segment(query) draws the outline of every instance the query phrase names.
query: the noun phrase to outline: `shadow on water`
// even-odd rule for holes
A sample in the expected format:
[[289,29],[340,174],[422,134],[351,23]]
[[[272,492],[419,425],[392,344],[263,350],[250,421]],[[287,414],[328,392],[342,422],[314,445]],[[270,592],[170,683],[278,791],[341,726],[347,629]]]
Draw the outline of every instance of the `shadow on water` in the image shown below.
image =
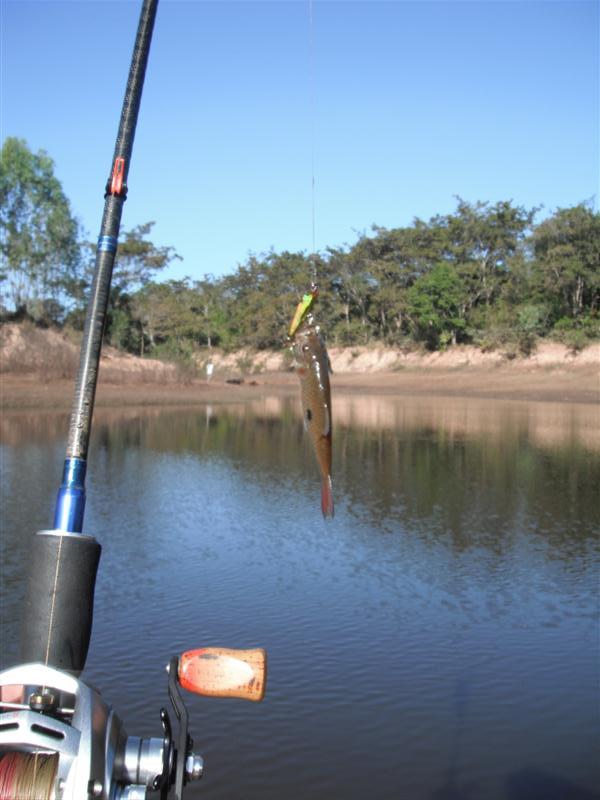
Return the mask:
[[[506,784],[506,800],[600,800],[600,793],[591,791],[580,787],[568,780],[533,768],[521,770],[508,777]],[[481,796],[475,791],[461,787],[460,777],[455,767],[450,767],[442,786],[431,794],[430,800],[481,800]]]
[[477,794],[464,786],[464,778],[460,769],[463,745],[463,734],[467,720],[467,716],[469,696],[469,679],[465,676],[459,676],[455,682],[455,693],[457,728],[450,760],[442,785],[432,795],[431,800],[476,800]]
[[568,780],[556,775],[533,768],[527,768],[510,775],[507,780],[507,800],[600,800],[600,792],[593,792],[580,787]]
[[440,788],[435,790],[431,796],[431,800],[479,800],[477,794],[465,789],[460,786],[460,777],[456,766],[452,766],[447,770],[447,774]]

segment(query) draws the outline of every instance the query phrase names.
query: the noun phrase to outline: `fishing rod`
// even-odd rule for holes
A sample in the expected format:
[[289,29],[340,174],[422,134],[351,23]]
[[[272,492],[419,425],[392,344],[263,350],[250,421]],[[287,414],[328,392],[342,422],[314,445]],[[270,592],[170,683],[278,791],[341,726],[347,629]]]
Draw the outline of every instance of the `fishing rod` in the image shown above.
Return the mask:
[[237,650],[221,648],[199,648],[171,657],[168,667],[168,694],[178,729],[174,731],[167,709],[160,708],[161,736],[148,739],[128,735],[120,718],[102,698],[100,692],[80,680],[87,658],[92,628],[95,582],[102,548],[94,537],[83,533],[86,469],[103,334],[123,207],[127,196],[129,168],[158,0],[143,0],[111,167],[105,190],[105,201],[74,394],[62,480],[57,496],[53,529],[36,532],[30,548],[19,665],[0,673],[0,800],[86,800],[144,800],[150,792],[159,792],[161,800],[181,800],[186,783],[203,775],[203,758],[194,751],[180,688],[205,696],[234,697],[260,702],[265,694],[266,655],[263,649]]

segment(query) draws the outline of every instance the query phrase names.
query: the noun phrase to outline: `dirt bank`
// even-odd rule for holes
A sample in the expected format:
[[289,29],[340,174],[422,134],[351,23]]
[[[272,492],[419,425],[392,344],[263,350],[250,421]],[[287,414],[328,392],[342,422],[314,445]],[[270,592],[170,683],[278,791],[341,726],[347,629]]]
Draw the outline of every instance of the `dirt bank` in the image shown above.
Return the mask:
[[[600,344],[594,344],[577,353],[570,352],[565,345],[553,342],[540,342],[535,352],[526,357],[503,351],[486,351],[467,345],[453,347],[441,352],[431,352],[372,346],[338,348],[329,346],[328,351],[334,373],[366,374],[397,371],[406,369],[423,370],[454,370],[460,368],[485,369],[508,367],[515,371],[530,371],[536,368],[600,368]],[[290,365],[286,350],[280,352],[262,352],[240,351],[228,354],[212,351],[210,358],[217,372],[246,372],[256,374],[287,371]],[[204,369],[209,359],[206,355],[200,359],[199,366]]]
[[[448,397],[581,403],[597,403],[600,396],[597,368],[549,368],[526,371],[503,367],[498,369],[474,368],[437,369],[429,371],[407,370],[391,373],[337,373],[332,376],[332,393],[346,394]],[[244,402],[265,395],[285,396],[297,393],[297,379],[292,373],[269,373],[244,380],[243,384],[230,384],[218,379],[210,382],[196,380],[185,384],[172,383],[166,384],[113,384],[100,378],[97,396],[97,406],[192,405],[198,403]],[[0,409],[69,408],[73,394],[73,382],[69,380],[43,382],[32,376],[3,376],[0,388]]]
[[[600,398],[600,344],[595,344],[575,355],[558,343],[541,343],[533,356],[510,358],[499,352],[483,352],[473,347],[456,347],[442,353],[405,352],[393,349],[360,347],[329,349],[333,370],[332,384],[334,393],[472,397],[490,399],[596,403]],[[176,366],[155,360],[137,358],[106,347],[103,351],[97,399],[98,406],[187,405],[202,402],[243,402],[261,395],[285,395],[297,392],[297,381],[289,366],[285,352],[255,353],[247,351],[225,354],[213,350],[200,358],[199,374],[204,375],[208,356],[215,367],[212,381],[183,379]],[[73,381],[78,359],[78,343],[61,332],[40,330],[28,325],[3,325],[0,331],[0,408],[45,408],[68,409],[72,401]],[[242,383],[227,383],[233,379]]]

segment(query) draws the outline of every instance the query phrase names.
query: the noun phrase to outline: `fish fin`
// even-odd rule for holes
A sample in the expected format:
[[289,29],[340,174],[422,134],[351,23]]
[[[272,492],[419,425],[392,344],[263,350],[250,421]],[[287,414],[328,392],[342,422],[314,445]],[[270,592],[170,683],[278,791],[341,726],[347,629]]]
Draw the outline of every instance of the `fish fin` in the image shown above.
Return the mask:
[[330,517],[334,518],[334,506],[331,476],[328,475],[322,479],[321,496],[321,505],[322,513],[324,518]]

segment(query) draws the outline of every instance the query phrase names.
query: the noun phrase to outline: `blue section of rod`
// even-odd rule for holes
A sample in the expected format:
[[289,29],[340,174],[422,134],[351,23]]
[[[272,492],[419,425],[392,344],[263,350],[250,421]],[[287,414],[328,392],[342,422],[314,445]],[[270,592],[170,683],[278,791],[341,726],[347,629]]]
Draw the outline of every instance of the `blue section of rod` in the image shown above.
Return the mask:
[[99,237],[98,241],[97,250],[102,251],[116,253],[118,243],[116,238],[112,236],[105,235]]
[[86,461],[78,458],[66,458],[64,466],[62,482],[58,491],[54,521],[54,528],[65,532],[82,533],[86,497],[85,490]]

